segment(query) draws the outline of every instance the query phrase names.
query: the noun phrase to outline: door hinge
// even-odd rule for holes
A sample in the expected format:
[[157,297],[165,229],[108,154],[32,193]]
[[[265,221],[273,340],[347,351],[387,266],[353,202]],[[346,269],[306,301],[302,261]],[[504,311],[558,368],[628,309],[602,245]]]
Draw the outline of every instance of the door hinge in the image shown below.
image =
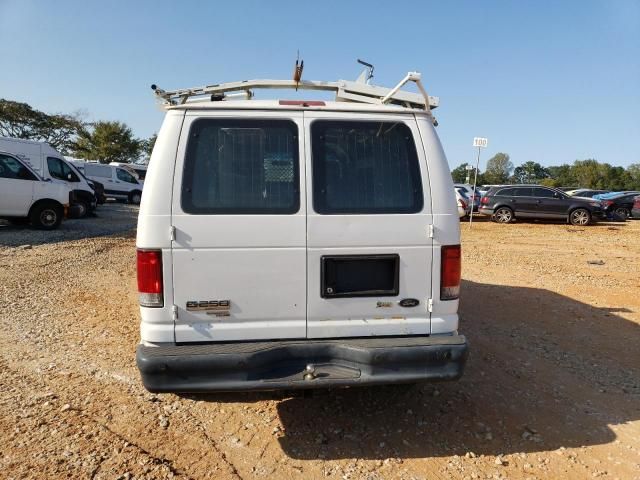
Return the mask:
[[429,231],[428,229],[429,238],[434,238],[434,225],[432,224],[430,225],[429,226]]
[[171,312],[172,310],[172,320],[175,321],[178,319],[178,308],[176,305],[172,305]]
[[430,298],[428,300],[428,312],[431,313],[433,312],[433,300],[434,299]]
[[176,235],[176,230],[175,226],[170,226],[170,239],[171,241],[175,241]]

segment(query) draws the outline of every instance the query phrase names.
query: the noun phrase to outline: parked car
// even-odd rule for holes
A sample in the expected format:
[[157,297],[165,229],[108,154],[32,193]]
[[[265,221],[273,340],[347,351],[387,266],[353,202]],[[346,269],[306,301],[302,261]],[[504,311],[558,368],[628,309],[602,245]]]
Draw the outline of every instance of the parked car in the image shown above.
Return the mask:
[[599,200],[604,200],[616,197],[622,194],[631,194],[635,193],[636,194],[640,193],[640,192],[634,191],[612,191],[606,193],[594,195],[593,198]]
[[[153,150],[138,218],[137,241],[138,288],[141,317],[141,340],[137,350],[137,362],[145,387],[152,392],[181,392],[318,388],[457,379],[462,373],[467,351],[466,339],[458,333],[458,300],[460,285],[460,231],[450,172],[428,107],[429,97],[400,90],[403,101],[393,105],[381,103],[382,95],[397,95],[390,89],[348,81],[350,101],[209,100],[219,89],[258,88],[273,81],[265,80],[208,86],[206,101],[172,102],[172,93],[157,89],[155,94],[168,101],[166,115]],[[343,91],[336,83],[322,83],[333,88],[339,100]]]
[[455,192],[459,218],[463,218],[470,214],[471,208],[471,200],[467,197],[465,189],[454,187]]
[[605,212],[608,217],[616,216],[623,219],[631,218],[631,212],[633,208],[635,196],[639,196],[640,192],[634,192],[632,193],[622,193],[618,195],[601,200],[602,205]]
[[596,195],[606,194],[610,192],[606,190],[581,189],[577,189],[564,192],[568,195],[585,198],[592,198]]
[[474,211],[478,211],[481,196],[480,196],[479,192],[474,192],[474,188],[473,185],[467,184],[454,184],[454,187],[463,189],[472,204]]
[[493,187],[481,201],[480,213],[491,215],[493,220],[500,223],[509,223],[519,218],[554,219],[564,219],[574,225],[586,225],[595,220],[603,218],[603,211],[599,201],[577,197],[572,197],[557,189],[536,185],[514,185],[507,187]]
[[95,162],[85,162],[74,159],[73,164],[77,166],[84,174],[87,178],[101,182],[105,186],[104,193],[107,197],[114,198],[118,200],[126,200],[130,203],[135,204],[139,204],[141,199],[143,183],[139,181],[135,174],[120,166],[102,164]]
[[636,219],[640,219],[640,195],[635,197],[634,196],[634,201],[631,213],[632,218]]
[[74,192],[73,215],[82,218],[94,210],[97,204],[95,192],[87,180],[68,163],[64,156],[47,143],[15,138],[0,137],[0,151],[8,153],[18,158],[25,163],[42,179],[65,184]]
[[0,218],[16,224],[28,223],[37,228],[45,230],[52,230],[58,228],[64,218],[70,214],[70,205],[74,199],[74,192],[66,183],[53,181],[40,177],[26,162],[22,162],[17,156],[4,152],[0,152]]
[[491,188],[496,187],[509,186],[506,184],[492,184],[490,185],[483,185],[478,187],[477,189],[480,196],[480,200],[483,196],[487,195],[486,194]]

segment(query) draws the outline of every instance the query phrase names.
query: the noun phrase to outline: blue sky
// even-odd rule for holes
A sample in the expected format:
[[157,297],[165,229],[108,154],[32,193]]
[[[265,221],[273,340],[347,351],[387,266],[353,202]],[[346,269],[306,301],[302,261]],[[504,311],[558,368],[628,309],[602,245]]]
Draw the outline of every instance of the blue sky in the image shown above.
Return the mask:
[[[441,126],[437,127],[451,166],[474,160],[473,136],[488,136],[490,145],[482,154],[481,166],[497,151],[509,153],[515,165],[532,159],[548,166],[588,158],[625,166],[640,161],[640,0],[388,2],[378,1],[269,2],[143,1],[0,0],[0,97],[21,101],[48,112],[85,111],[88,120],[121,120],[131,126],[137,136],[147,137],[159,129],[163,113],[156,107],[149,84],[156,83],[166,89],[253,78],[289,78],[298,49],[305,62],[304,79],[312,80],[354,79],[359,73],[358,57],[376,64],[374,83],[392,87],[409,70],[421,70],[428,93],[440,97],[441,105],[435,112]],[[312,91],[299,96],[287,92],[285,98],[323,98]]]

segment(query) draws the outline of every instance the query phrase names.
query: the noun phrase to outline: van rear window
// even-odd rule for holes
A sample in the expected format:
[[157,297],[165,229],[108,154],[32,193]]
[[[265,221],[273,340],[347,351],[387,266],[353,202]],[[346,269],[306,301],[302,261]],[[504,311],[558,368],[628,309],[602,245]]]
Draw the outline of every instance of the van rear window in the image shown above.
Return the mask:
[[190,130],[185,161],[181,198],[182,208],[186,213],[197,214],[294,214],[300,209],[299,184],[298,133],[295,123],[285,120],[199,119],[194,122]]
[[410,129],[404,123],[394,122],[332,121],[316,120],[312,125],[313,200],[314,210],[321,214],[371,214],[394,213],[417,213],[423,209],[423,194],[416,148]]

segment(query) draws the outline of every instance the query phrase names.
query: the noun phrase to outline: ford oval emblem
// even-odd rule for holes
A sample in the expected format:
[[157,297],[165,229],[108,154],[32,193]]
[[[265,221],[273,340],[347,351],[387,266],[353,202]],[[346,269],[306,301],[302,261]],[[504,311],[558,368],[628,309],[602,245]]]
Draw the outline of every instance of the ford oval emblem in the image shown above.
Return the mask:
[[406,299],[402,299],[399,303],[400,306],[405,307],[415,307],[419,305],[419,300],[412,298],[404,298]]

